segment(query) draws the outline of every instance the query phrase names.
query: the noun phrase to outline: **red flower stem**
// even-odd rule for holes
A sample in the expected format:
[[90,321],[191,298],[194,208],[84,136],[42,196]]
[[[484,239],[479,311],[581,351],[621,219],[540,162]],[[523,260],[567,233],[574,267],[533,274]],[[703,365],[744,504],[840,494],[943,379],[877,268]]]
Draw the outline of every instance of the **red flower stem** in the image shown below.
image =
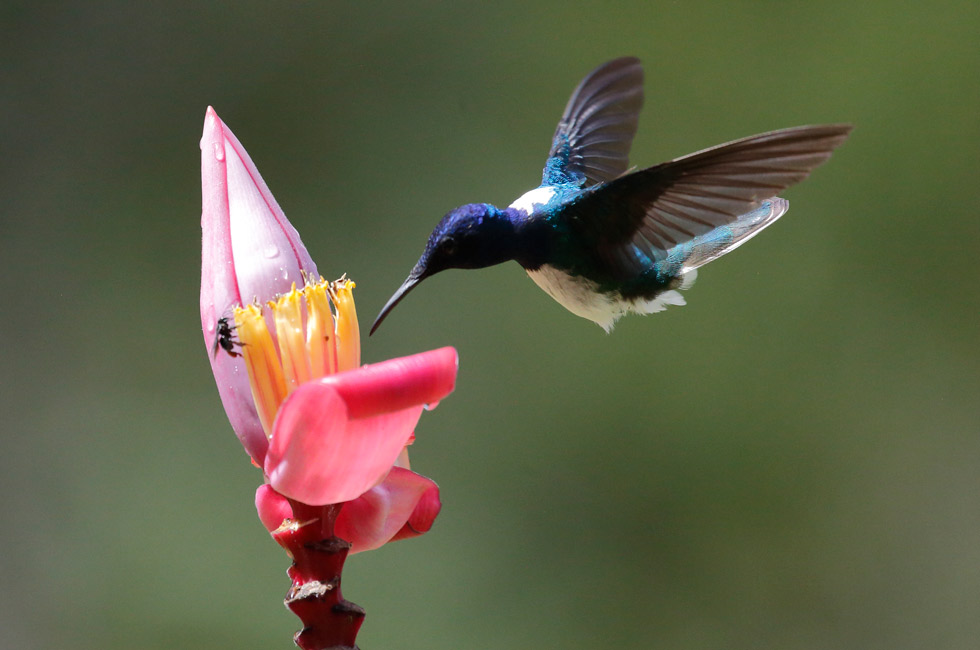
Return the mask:
[[293,581],[283,603],[302,620],[304,627],[293,636],[295,644],[304,650],[357,650],[356,636],[365,616],[364,609],[343,599],[340,588],[342,568],[351,544],[334,535],[334,524],[341,505],[312,506],[289,499],[293,514],[291,522],[272,532],[272,536],[291,556],[294,562],[286,573]]

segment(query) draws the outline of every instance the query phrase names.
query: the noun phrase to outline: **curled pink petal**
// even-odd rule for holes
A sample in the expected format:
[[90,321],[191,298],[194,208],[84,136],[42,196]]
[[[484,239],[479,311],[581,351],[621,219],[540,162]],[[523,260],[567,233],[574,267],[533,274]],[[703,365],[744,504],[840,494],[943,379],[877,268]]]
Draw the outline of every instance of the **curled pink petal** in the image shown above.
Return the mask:
[[351,553],[373,550],[388,542],[424,533],[430,529],[441,507],[438,486],[429,479],[406,469],[394,467],[383,482],[353,501],[344,504],[336,522],[336,535],[352,543]]
[[431,488],[426,490],[422,495],[409,518],[402,527],[389,541],[395,541],[421,535],[429,531],[440,511],[442,506],[438,487],[433,483]]
[[418,405],[433,405],[453,391],[458,367],[458,355],[453,347],[445,347],[434,350],[364,366],[356,370],[338,374],[326,379],[334,383],[347,405],[351,418],[365,418]]
[[256,463],[262,465],[267,447],[267,440],[255,410],[245,366],[240,357],[234,357],[219,349],[214,353],[218,319],[229,317],[232,308],[256,299],[267,300],[287,291],[293,282],[302,283],[301,270],[316,275],[316,267],[295,230],[286,218],[242,145],[209,106],[201,142],[202,184],[202,268],[200,306],[203,332],[220,396],[233,428],[247,451]]
[[256,490],[255,499],[256,508],[260,519],[265,527],[272,532],[279,528],[283,521],[293,515],[292,509],[287,499],[278,493],[268,484],[263,484]]
[[305,383],[292,392],[280,407],[274,426],[264,468],[270,484],[283,495],[311,505],[338,503],[353,500],[380,482],[392,467],[412,438],[414,428],[425,404],[437,402],[454,388],[458,356],[453,348],[443,349],[387,361]]
[[422,410],[420,406],[366,419],[354,419],[350,417],[347,406],[334,385],[323,380],[317,380],[300,385],[283,403],[276,418],[265,463],[265,471],[270,484],[283,495],[310,505],[322,505],[352,500],[379,482],[392,466],[410,436]]

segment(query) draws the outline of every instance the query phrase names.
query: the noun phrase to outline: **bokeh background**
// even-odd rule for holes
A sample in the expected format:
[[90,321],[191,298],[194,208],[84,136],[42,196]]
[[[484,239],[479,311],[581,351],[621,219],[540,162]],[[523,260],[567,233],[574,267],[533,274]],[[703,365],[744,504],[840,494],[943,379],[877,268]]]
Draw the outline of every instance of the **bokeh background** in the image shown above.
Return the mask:
[[444,511],[430,535],[348,560],[343,594],[369,611],[359,641],[363,649],[500,648],[974,648],[980,633],[980,52],[980,4],[963,2],[453,2],[296,3],[4,3],[0,9],[0,309],[3,431],[0,440],[0,645],[5,648],[288,648],[298,621],[282,607],[288,561],[255,518],[253,492],[260,479],[226,423],[210,373],[198,318],[200,185],[198,140],[209,103],[239,136],[325,274],[354,277],[365,327],[412,266],[433,224],[452,207],[477,200],[505,204],[537,184],[556,121],[572,88],[594,65],[630,53],[645,60],[647,101],[631,159],[644,166],[755,132],[808,123],[846,120],[858,125],[850,141],[808,180],[784,193],[794,205],[778,226],[703,271],[684,308],[623,320],[611,336],[560,309],[513,265],[436,276],[413,293],[363,347],[367,362],[450,344],[462,355],[458,390],[420,423],[413,464],[443,487]]

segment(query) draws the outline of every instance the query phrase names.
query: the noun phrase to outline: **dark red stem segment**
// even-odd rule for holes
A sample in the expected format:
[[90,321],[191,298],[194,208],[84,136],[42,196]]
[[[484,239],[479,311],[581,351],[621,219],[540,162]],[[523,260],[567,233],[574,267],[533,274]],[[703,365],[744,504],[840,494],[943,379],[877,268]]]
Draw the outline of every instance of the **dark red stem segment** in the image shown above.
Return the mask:
[[364,609],[343,599],[340,588],[342,568],[350,547],[349,543],[334,535],[334,524],[341,505],[310,506],[289,499],[293,514],[292,519],[270,534],[292,556],[293,564],[286,573],[293,581],[284,601],[286,606],[301,619],[304,627],[293,636],[295,644],[304,650],[356,650],[356,636],[365,616]]

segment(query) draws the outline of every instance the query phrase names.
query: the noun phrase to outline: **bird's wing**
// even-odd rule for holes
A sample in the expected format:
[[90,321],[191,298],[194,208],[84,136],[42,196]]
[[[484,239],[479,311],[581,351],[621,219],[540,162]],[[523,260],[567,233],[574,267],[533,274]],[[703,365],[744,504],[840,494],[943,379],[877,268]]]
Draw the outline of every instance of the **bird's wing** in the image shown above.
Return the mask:
[[666,258],[670,249],[736,220],[786,188],[802,180],[816,167],[827,160],[834,149],[846,139],[853,126],[845,124],[795,127],[756,135],[717,146],[621,177],[583,194],[567,206],[559,217],[566,228],[576,231],[576,241],[589,241],[588,247],[607,264],[627,275]]
[[629,150],[637,128],[639,114],[643,101],[643,73],[640,61],[633,57],[624,57],[607,62],[593,71],[581,81],[573,92],[557,127],[543,174],[542,185],[555,185],[568,183],[589,186],[616,178],[627,169]]

